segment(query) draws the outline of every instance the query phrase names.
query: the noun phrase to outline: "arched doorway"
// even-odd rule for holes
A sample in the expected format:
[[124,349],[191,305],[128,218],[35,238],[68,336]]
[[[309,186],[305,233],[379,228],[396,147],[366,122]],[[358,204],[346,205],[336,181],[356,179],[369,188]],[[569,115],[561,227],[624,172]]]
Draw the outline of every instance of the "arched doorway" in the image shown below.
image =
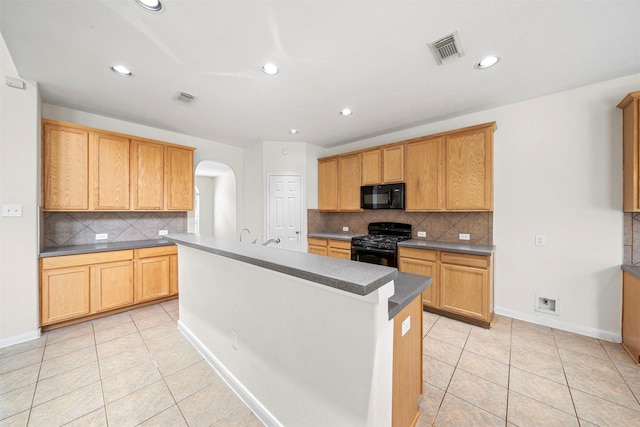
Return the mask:
[[198,190],[198,196],[197,210],[194,214],[198,219],[198,234],[214,236],[218,238],[235,239],[236,225],[236,178],[234,172],[228,165],[213,161],[202,161],[197,166],[195,172],[195,183]]

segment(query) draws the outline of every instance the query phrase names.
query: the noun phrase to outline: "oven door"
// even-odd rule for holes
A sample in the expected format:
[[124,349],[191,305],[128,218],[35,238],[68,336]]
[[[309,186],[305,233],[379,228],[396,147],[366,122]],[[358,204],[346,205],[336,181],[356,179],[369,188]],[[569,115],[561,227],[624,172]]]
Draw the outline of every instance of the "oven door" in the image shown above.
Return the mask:
[[397,267],[397,258],[395,250],[377,249],[356,247],[352,246],[351,251],[351,260],[392,267]]

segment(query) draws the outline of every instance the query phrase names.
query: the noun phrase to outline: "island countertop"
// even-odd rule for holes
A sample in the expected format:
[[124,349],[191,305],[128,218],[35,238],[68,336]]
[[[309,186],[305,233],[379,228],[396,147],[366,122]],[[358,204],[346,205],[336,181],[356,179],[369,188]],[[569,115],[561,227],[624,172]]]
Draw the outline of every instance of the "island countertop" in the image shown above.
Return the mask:
[[254,265],[359,295],[367,295],[398,277],[398,271],[394,268],[350,261],[288,250],[271,248],[265,246],[219,239],[209,236],[190,234],[171,234],[167,239],[180,245],[184,245],[218,255],[234,259]]

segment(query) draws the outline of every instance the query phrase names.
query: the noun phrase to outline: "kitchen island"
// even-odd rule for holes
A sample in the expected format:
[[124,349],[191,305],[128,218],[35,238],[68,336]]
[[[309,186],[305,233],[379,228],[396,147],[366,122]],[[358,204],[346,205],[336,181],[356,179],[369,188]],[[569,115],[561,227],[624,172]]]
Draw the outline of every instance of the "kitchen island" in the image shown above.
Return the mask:
[[[262,421],[269,425],[324,426],[392,426],[392,397],[397,394],[394,364],[404,357],[421,360],[421,311],[418,296],[430,283],[430,278],[399,274],[397,269],[188,234],[167,237],[179,246],[179,278],[181,285],[179,328]],[[423,382],[419,363],[396,363],[405,368],[403,374],[416,380],[419,388]],[[396,340],[411,339],[415,346],[404,346],[402,352],[394,354],[394,334]],[[417,399],[408,406],[414,408],[408,426],[417,418]],[[418,300],[418,312],[410,311]]]

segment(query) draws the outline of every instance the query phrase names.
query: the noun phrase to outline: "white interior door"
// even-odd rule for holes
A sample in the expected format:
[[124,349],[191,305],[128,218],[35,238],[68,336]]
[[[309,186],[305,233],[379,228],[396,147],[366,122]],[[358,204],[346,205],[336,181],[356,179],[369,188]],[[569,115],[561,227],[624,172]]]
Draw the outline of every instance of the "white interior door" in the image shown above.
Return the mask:
[[302,200],[301,193],[301,175],[269,175],[268,208],[268,226],[267,233],[268,239],[277,238],[281,239],[279,244],[272,243],[268,246],[275,246],[293,250],[300,251],[302,238],[301,233]]

